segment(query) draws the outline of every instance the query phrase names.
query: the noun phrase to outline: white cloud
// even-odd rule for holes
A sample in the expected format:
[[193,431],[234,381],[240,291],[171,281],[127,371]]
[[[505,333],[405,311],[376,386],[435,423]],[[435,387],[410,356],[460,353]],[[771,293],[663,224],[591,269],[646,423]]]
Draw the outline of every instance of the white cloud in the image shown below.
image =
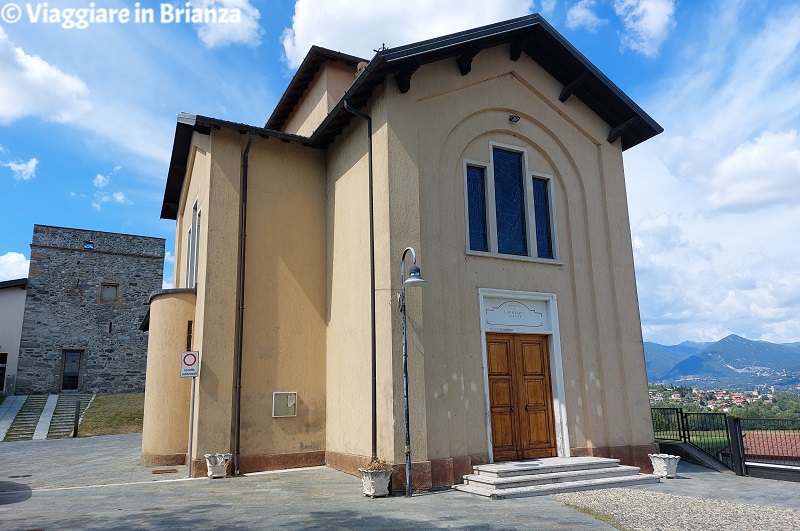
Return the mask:
[[212,9],[221,14],[225,9],[230,17],[229,22],[220,22],[196,25],[198,37],[209,48],[216,48],[232,44],[242,44],[255,47],[260,44],[263,30],[259,24],[261,16],[259,11],[247,0],[202,0],[193,3],[193,7],[204,9]]
[[170,251],[166,251],[164,259],[166,263],[174,263],[175,259],[175,258],[172,252]]
[[103,188],[107,186],[110,182],[112,176],[119,172],[123,168],[117,164],[108,175],[97,174],[93,180],[93,183],[96,188]]
[[685,340],[717,340],[732,332],[753,339],[783,342],[800,341],[798,318],[800,314],[800,238],[795,234],[800,223],[800,107],[797,96],[800,92],[800,4],[786,2],[756,13],[748,3],[720,3],[693,22],[692,34],[704,36],[699,40],[671,40],[684,48],[675,51],[676,58],[691,57],[691,61],[678,61],[672,73],[667,72],[639,103],[666,127],[663,134],[625,153],[625,167],[643,333],[646,340],[672,344]]
[[[139,166],[145,166],[160,178],[162,164],[169,160],[171,140],[170,125],[172,118],[165,121],[155,103],[144,109],[137,104],[146,85],[143,79],[162,79],[162,72],[153,68],[151,59],[145,61],[130,49],[126,28],[108,25],[93,27],[92,33],[101,32],[90,39],[85,40],[76,35],[68,42],[48,43],[44,38],[38,48],[76,68],[85,68],[93,75],[97,71],[86,65],[102,65],[108,62],[126,65],[125,72],[135,72],[128,81],[119,81],[118,71],[108,65],[93,79],[91,92],[86,83],[77,75],[66,73],[64,69],[16,45],[0,26],[0,124],[9,124],[20,118],[35,117],[47,121],[74,126],[96,149],[111,144],[132,156]],[[125,134],[120,134],[120,116],[125,122]],[[92,61],[76,60],[72,58],[92,56]],[[95,41],[102,41],[105,46],[97,48]],[[136,88],[126,94],[129,87]],[[159,90],[164,90],[162,81]]]
[[541,5],[541,13],[548,17],[552,16],[555,10],[556,0],[542,0]]
[[596,31],[599,26],[606,24],[608,20],[598,17],[593,10],[596,4],[596,0],[582,0],[575,4],[568,10],[566,23],[569,28],[574,29],[583,27],[590,31]]
[[14,180],[24,180],[26,181],[34,178],[39,161],[35,158],[31,158],[26,162],[17,162],[11,161],[1,164],[10,169],[13,173]]
[[795,129],[786,132],[778,133],[766,132],[754,140],[745,142],[732,153],[718,163],[710,180],[711,192],[709,199],[711,205],[719,209],[752,210],[774,206],[778,204],[796,204],[800,196],[800,140]]
[[5,280],[13,280],[21,278],[26,278],[28,274],[29,262],[23,254],[15,252],[8,252],[0,256],[0,281]]
[[47,120],[63,123],[73,121],[91,108],[88,88],[79,77],[62,72],[39,57],[27,54],[20,48],[14,46],[0,25],[0,70],[3,74],[0,78],[0,123],[8,124],[24,116],[37,116]]
[[110,177],[101,174],[97,174],[93,181],[94,186],[98,188],[102,188],[108,185],[110,181]]
[[133,203],[127,198],[123,192],[115,192],[111,193],[99,191],[94,193],[94,200],[91,207],[100,212],[102,208],[102,204],[106,203],[127,204]]
[[435,2],[428,0],[385,0],[377,3],[361,0],[341,0],[334,2],[327,0],[297,0],[291,28],[285,29],[282,38],[287,63],[294,69],[298,66],[312,45],[317,45],[370,59],[374,54],[373,50],[385,43],[387,47],[398,46],[528,14],[532,6],[531,0],[497,0],[490,2],[483,0],[443,0]]
[[656,55],[661,44],[675,26],[674,16],[675,10],[674,0],[614,0],[614,9],[617,15],[622,18],[626,31],[622,36],[622,45],[649,57]]

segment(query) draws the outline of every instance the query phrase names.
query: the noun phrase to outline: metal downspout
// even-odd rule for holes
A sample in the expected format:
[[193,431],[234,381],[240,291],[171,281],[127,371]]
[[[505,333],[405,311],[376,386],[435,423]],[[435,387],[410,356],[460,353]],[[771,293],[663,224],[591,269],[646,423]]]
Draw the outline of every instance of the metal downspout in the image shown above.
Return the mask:
[[240,192],[240,216],[238,270],[237,303],[236,333],[235,370],[235,383],[233,421],[234,425],[233,442],[234,449],[233,462],[234,475],[240,475],[239,459],[240,455],[240,428],[241,386],[243,342],[243,326],[245,291],[246,224],[247,219],[246,214],[248,166],[249,152],[255,135],[250,131],[247,144],[242,154]]
[[373,161],[372,138],[372,121],[370,116],[352,107],[344,99],[344,108],[351,113],[367,121],[369,192],[369,229],[370,251],[370,296],[371,334],[371,372],[372,404],[372,457],[377,457],[377,388],[376,365],[376,326],[375,303],[375,257],[374,234],[373,199]]

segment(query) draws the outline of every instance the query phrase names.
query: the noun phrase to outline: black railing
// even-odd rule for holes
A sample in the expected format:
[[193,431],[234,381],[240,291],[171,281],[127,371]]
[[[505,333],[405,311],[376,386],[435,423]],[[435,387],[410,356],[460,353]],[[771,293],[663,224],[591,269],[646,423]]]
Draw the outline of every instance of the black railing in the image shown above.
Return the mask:
[[651,416],[656,440],[673,441],[685,441],[685,431],[683,421],[682,408],[651,408]]
[[730,446],[730,437],[725,413],[709,413],[685,412],[680,408],[651,408],[655,439],[663,441],[678,441],[688,443],[712,457],[720,461],[729,468],[733,468],[730,452],[725,450]]
[[749,462],[800,467],[800,419],[777,419],[741,418],[739,420],[743,437],[743,451],[745,460]]
[[678,441],[690,444],[722,463],[740,475],[747,474],[746,463],[800,467],[800,419],[773,419],[739,418],[720,413],[694,412],[685,412],[680,408],[666,408],[652,407],[651,414],[656,441]]
[[730,436],[726,420],[727,415],[723,413],[687,412],[683,414],[686,437],[685,441],[690,443],[707,454],[721,461],[729,468],[733,468],[730,457],[725,455],[724,450],[730,446]]

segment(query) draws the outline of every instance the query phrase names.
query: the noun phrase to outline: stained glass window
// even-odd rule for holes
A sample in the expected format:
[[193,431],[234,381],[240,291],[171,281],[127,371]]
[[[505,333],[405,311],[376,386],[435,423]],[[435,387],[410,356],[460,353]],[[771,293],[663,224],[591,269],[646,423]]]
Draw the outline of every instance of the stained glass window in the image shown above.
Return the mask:
[[534,210],[536,229],[537,254],[539,258],[554,258],[551,231],[550,205],[549,200],[548,183],[547,179],[533,178],[533,185]]
[[488,243],[486,227],[485,182],[485,168],[472,166],[467,166],[467,175],[468,207],[469,237],[469,249],[479,251],[488,251]]
[[522,154],[495,148],[493,152],[495,195],[498,252],[502,254],[523,255],[528,255],[524,195],[524,185],[522,175]]

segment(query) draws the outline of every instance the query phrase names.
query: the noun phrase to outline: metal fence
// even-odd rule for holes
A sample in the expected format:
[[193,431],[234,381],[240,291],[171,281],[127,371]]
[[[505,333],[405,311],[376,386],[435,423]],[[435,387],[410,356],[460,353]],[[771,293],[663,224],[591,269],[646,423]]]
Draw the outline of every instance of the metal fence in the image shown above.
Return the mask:
[[727,422],[727,414],[721,413],[686,412],[679,408],[651,408],[655,439],[663,441],[678,441],[688,443],[712,457],[724,463],[728,468],[733,468],[730,452],[730,437]]
[[688,412],[683,414],[686,436],[686,440],[707,454],[725,463],[728,467],[732,467],[730,459],[724,451],[730,447],[730,437],[727,422],[727,415],[723,413],[710,413]]
[[685,441],[684,435],[685,431],[683,421],[682,408],[651,408],[651,416],[656,440],[673,441]]
[[745,464],[791,467],[800,467],[800,419],[739,418],[720,413],[696,412],[685,412],[680,408],[668,408],[652,407],[651,414],[656,441],[675,441],[687,443],[709,455],[741,475],[747,474]]
[[747,462],[792,466],[800,467],[800,419],[778,419],[743,418],[739,419],[741,427],[744,456]]

